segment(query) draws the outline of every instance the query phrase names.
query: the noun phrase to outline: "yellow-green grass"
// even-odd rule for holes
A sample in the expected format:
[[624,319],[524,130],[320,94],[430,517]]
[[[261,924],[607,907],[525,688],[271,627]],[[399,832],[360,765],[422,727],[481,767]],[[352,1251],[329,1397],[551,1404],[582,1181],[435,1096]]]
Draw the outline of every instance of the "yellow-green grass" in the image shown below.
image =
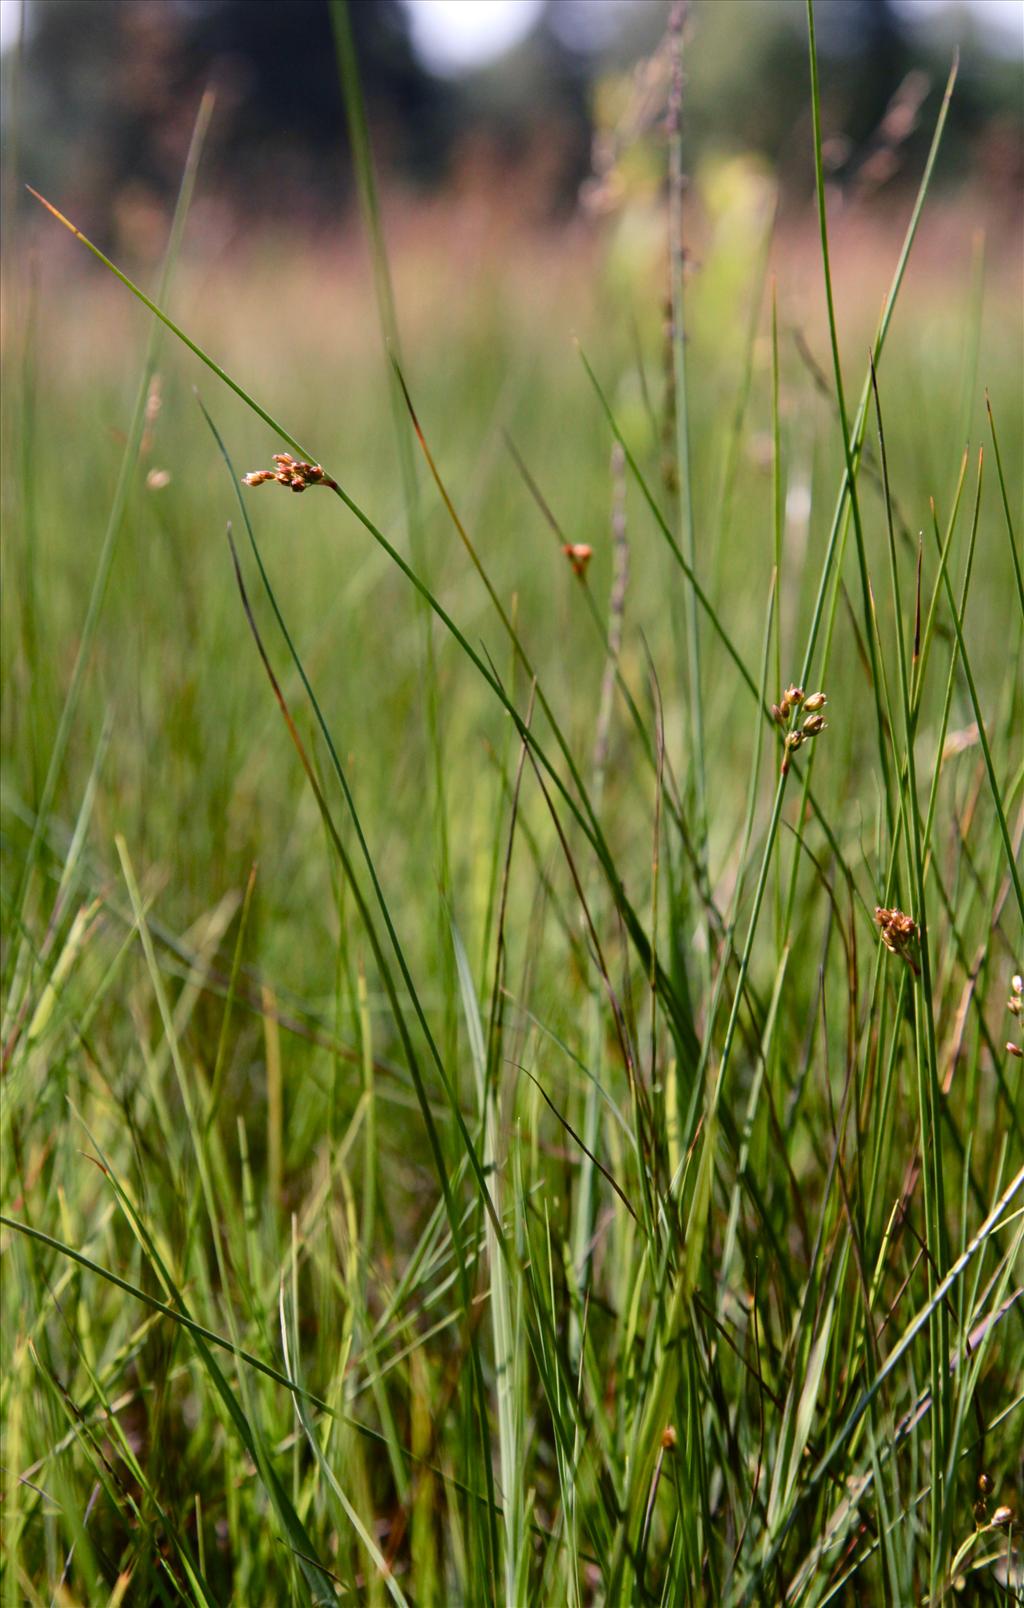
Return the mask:
[[[666,418],[664,211],[640,198],[601,228],[525,233],[496,218],[384,209],[406,384],[464,542],[421,453],[384,351],[364,237],[350,219],[341,244],[237,239],[217,250],[195,212],[165,289],[169,317],[327,470],[420,580],[421,590],[331,490],[237,489],[288,444],[165,329],[154,354],[160,411],[135,405],[155,320],[48,216],[24,225],[8,287],[3,672],[5,1602],[197,1601],[622,1602],[941,1601],[961,1574],[984,1601],[1021,1570],[1015,1530],[989,1522],[1001,1504],[1020,1512],[1021,1063],[1004,1046],[1024,1033],[1006,1005],[1023,956],[1018,861],[1022,813],[1021,320],[1003,237],[978,238],[966,203],[926,215],[876,363],[889,499],[867,362],[909,215],[829,219],[836,329],[851,442],[864,569],[842,488],[844,457],[814,218],[787,222],[766,254],[770,192],[752,169],[703,175],[686,206],[695,262],[684,278],[687,444]],[[806,691],[825,690],[827,730],[802,745],[783,785],[781,734],[765,711],[809,661]],[[230,520],[248,605],[316,784],[311,787],[258,655],[224,533]],[[874,908],[900,906],[922,927],[905,960],[881,944]],[[681,455],[691,466],[694,592],[675,492]],[[620,638],[614,570],[617,507],[630,545]],[[692,722],[693,619],[698,621],[702,736]],[[594,548],[582,584],[560,549],[562,540]],[[519,471],[510,439],[561,528],[557,538]],[[130,274],[156,296],[154,264]]]

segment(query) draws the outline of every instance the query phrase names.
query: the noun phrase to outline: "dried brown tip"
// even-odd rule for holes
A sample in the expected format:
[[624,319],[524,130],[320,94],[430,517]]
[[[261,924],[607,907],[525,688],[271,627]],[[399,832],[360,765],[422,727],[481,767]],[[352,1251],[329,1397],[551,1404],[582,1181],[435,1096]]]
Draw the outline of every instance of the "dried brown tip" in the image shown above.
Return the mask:
[[663,1450],[667,1450],[674,1449],[677,1444],[677,1432],[674,1426],[670,1424],[664,1430],[661,1439],[661,1445]]

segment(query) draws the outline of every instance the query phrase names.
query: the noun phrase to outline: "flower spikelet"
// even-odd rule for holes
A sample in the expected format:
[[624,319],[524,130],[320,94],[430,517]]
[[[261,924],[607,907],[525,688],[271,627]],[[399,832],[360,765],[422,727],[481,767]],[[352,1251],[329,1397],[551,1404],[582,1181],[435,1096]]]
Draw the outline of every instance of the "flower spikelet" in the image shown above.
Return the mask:
[[906,960],[917,976],[918,970],[910,951],[919,936],[919,928],[911,916],[895,908],[876,907],[874,914],[883,943],[890,952]]
[[[827,728],[827,722],[822,711],[827,701],[826,693],[819,691],[808,695],[800,685],[792,684],[784,690],[779,703],[771,705],[771,716],[784,731],[781,775],[787,774],[793,754],[809,740],[817,736]],[[802,722],[797,726],[797,720],[802,715]]]
[[273,454],[273,461],[277,468],[252,471],[242,477],[244,485],[255,487],[271,481],[289,487],[293,492],[300,493],[309,487],[321,485],[337,491],[337,483],[327,475],[321,465],[295,459],[292,455],[285,453]]
[[585,543],[565,543],[562,550],[578,579],[583,580],[593,552],[592,546]]

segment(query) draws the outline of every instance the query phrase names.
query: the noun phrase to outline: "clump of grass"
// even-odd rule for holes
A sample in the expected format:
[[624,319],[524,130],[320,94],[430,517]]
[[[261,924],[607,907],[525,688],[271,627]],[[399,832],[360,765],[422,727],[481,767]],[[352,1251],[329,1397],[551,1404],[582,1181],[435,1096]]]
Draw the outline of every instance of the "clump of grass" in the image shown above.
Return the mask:
[[[352,453],[320,459],[167,309],[208,107],[203,110],[156,299],[81,241],[229,393],[175,391],[174,355],[158,416],[149,347],[81,629],[65,569],[41,588],[29,540],[2,646],[9,687],[39,675],[29,731],[7,710],[3,951],[4,1601],[369,1604],[1011,1600],[1020,1593],[1023,614],[1012,485],[988,404],[996,487],[962,453],[925,477],[907,364],[890,355],[902,320],[913,350],[954,372],[960,349],[977,360],[992,388],[1014,396],[1006,345],[975,294],[976,325],[938,352],[901,294],[951,96],[954,69],[869,353],[856,406],[843,358],[822,160],[813,10],[807,8],[815,165],[832,403],[789,363],[758,263],[738,409],[696,406],[703,332],[682,267],[681,30],[670,33],[668,393],[663,418],[630,415],[637,358],[588,339],[546,413],[544,384],[481,430],[479,395],[498,393],[492,324],[451,394],[415,350],[403,351],[357,75],[343,7],[334,9],[382,340],[357,397],[374,439],[390,410],[400,471],[356,494]],[[784,513],[799,446],[783,429],[787,393],[805,413],[814,462],[806,556]],[[43,500],[61,508],[62,477],[20,475],[15,492],[30,537]],[[949,427],[980,415],[973,361],[944,390]],[[143,445],[177,418],[169,480],[146,481]],[[454,443],[511,440],[475,485]],[[31,472],[37,428],[28,388],[15,422]],[[515,538],[538,515],[548,541],[530,551]],[[770,476],[753,467],[759,424],[770,444]],[[251,495],[268,482],[333,497]],[[81,417],[66,452],[94,451]]]

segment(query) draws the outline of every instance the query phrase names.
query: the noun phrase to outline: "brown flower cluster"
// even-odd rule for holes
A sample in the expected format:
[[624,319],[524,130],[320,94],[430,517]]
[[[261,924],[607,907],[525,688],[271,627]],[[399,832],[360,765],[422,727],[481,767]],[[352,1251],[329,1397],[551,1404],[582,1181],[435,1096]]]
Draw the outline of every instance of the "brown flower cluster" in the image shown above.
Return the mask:
[[[994,1482],[988,1474],[983,1472],[979,1477],[977,1482],[978,1496],[973,1509],[976,1523],[980,1529],[995,1528],[1006,1529],[1014,1524],[1014,1510],[1007,1504],[999,1504],[989,1516],[988,1509],[988,1500],[994,1489]],[[1015,977],[1014,982],[1018,983],[1019,979]]]
[[896,908],[876,907],[874,914],[885,947],[892,953],[906,960],[917,976],[918,969],[910,952],[912,946],[919,938],[919,929],[912,917]]
[[787,773],[792,756],[805,742],[814,738],[827,728],[827,722],[821,712],[827,702],[826,694],[821,691],[806,695],[801,687],[791,684],[783,694],[779,703],[771,706],[772,716],[785,731],[783,759],[781,769],[782,776]]
[[565,543],[562,550],[578,579],[583,580],[593,552],[592,547],[585,543]]
[[322,466],[293,458],[289,453],[273,454],[273,461],[277,468],[253,471],[242,477],[244,484],[255,487],[267,482],[275,482],[288,487],[294,492],[300,493],[309,487],[320,485],[337,490],[337,483],[327,475]]

